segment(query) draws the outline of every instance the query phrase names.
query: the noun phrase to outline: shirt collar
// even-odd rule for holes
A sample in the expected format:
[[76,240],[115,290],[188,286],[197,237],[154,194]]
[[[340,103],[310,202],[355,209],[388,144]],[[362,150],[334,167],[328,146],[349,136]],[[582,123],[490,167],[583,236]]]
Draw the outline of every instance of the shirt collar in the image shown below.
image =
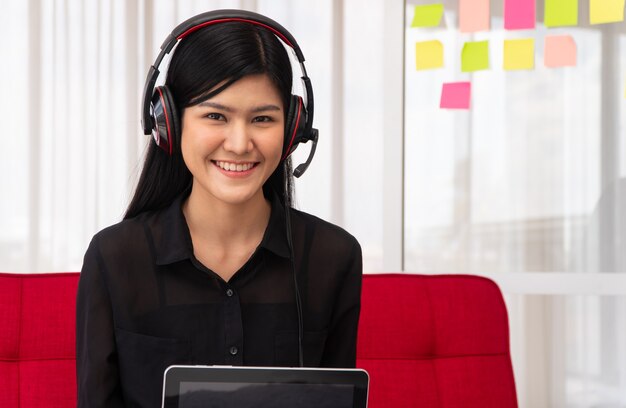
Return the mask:
[[[182,204],[189,194],[189,189],[176,198],[170,206],[161,211],[160,217],[161,231],[160,241],[155,239],[156,261],[156,265],[165,265],[192,258],[193,254],[193,247],[189,229],[182,211]],[[259,246],[285,258],[291,257],[286,235],[286,229],[285,210],[277,194],[272,192],[270,196],[271,211],[270,218],[261,242]]]

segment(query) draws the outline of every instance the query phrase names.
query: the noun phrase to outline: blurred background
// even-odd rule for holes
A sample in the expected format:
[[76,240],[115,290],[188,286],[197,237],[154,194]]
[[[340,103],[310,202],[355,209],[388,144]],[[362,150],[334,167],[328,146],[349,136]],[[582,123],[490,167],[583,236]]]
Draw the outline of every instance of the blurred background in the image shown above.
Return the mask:
[[[521,407],[626,407],[626,23],[588,25],[588,5],[580,2],[578,26],[546,30],[543,24],[543,0],[537,0],[537,28],[523,31],[504,31],[501,2],[491,2],[491,30],[468,35],[458,31],[458,0],[444,0],[444,21],[439,28],[420,30],[410,27],[415,5],[425,2],[390,0],[244,0],[240,1],[160,0],[0,0],[0,33],[5,39],[0,61],[0,111],[4,113],[2,153],[0,161],[0,270],[10,272],[79,271],[88,242],[96,231],[121,220],[141,168],[141,160],[150,138],[140,130],[140,100],[147,70],[171,29],[188,17],[220,7],[254,10],[277,20],[294,35],[306,56],[306,67],[315,91],[315,124],[321,133],[316,156],[306,175],[296,181],[297,207],[340,225],[355,235],[363,246],[365,272],[462,273],[489,276],[503,289],[508,307],[514,368]],[[578,55],[576,67],[549,69],[543,65],[543,38],[548,34],[570,34],[576,42]],[[502,42],[514,38],[535,38],[535,69],[527,71],[502,70]],[[442,82],[471,81],[471,109],[458,111],[438,109]],[[465,41],[489,40],[490,70],[462,74],[460,53]],[[445,67],[437,70],[415,71],[415,42],[437,39],[444,45]],[[295,164],[305,160],[310,146],[302,145],[295,154]]]

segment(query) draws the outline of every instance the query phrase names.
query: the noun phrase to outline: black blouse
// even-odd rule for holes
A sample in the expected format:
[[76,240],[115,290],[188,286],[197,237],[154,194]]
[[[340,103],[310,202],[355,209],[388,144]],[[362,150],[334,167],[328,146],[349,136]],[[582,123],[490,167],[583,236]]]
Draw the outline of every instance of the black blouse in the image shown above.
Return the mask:
[[[103,230],[94,236],[85,255],[77,296],[77,371],[79,407],[160,406],[164,369],[173,364],[276,366],[298,366],[298,319],[291,262],[285,227],[285,211],[277,198],[272,198],[270,219],[261,243],[243,267],[227,282],[195,259],[190,234],[181,207],[184,195],[164,210],[144,213]],[[362,268],[361,248],[355,238],[339,227],[297,210],[291,210],[292,237],[303,313],[303,342],[304,365],[314,367],[355,367],[356,338],[359,315]]]

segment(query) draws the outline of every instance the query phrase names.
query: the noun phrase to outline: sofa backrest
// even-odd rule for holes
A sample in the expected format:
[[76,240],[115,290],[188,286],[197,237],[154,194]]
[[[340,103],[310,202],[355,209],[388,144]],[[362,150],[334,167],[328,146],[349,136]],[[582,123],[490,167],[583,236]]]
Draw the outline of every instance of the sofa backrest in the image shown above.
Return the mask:
[[0,408],[34,408],[49,407],[70,408],[76,406],[75,354],[75,308],[78,273],[32,274],[0,274]]
[[362,303],[357,352],[357,366],[366,369],[370,375],[369,408],[395,407],[465,407],[498,408],[517,407],[516,393],[509,349],[508,317],[501,293],[494,281],[476,276],[456,275],[383,274],[379,275],[366,275],[363,282]]
[[[357,352],[357,365],[370,373],[369,408],[424,407],[516,407],[517,403],[509,350],[508,320],[502,296],[497,286],[490,280],[473,276],[443,275],[382,274],[364,276],[362,305]],[[0,408],[56,407],[71,408],[76,406],[75,353],[75,301],[79,273],[29,274],[0,274],[0,400]]]

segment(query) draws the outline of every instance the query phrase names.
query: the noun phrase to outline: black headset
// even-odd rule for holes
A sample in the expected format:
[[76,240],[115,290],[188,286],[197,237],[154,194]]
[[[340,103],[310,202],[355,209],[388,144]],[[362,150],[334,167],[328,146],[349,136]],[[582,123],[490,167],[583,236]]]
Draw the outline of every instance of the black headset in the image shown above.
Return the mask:
[[149,69],[143,93],[142,112],[142,126],[145,135],[152,135],[157,145],[170,155],[173,155],[173,146],[180,141],[180,120],[171,91],[165,86],[155,86],[159,73],[159,67],[165,55],[169,53],[177,43],[193,32],[207,26],[227,22],[238,22],[251,24],[262,27],[272,32],[284,43],[294,50],[303,74],[301,78],[304,86],[306,103],[301,96],[292,94],[287,111],[285,126],[285,134],[281,162],[287,158],[297,147],[301,143],[312,141],[311,151],[305,163],[298,165],[294,172],[295,177],[300,177],[306,170],[310,164],[315,153],[318,136],[318,130],[312,127],[314,107],[312,86],[305,69],[303,53],[292,35],[278,23],[262,15],[244,10],[216,10],[197,15],[181,23],[170,33],[161,46],[161,50],[154,63]]

